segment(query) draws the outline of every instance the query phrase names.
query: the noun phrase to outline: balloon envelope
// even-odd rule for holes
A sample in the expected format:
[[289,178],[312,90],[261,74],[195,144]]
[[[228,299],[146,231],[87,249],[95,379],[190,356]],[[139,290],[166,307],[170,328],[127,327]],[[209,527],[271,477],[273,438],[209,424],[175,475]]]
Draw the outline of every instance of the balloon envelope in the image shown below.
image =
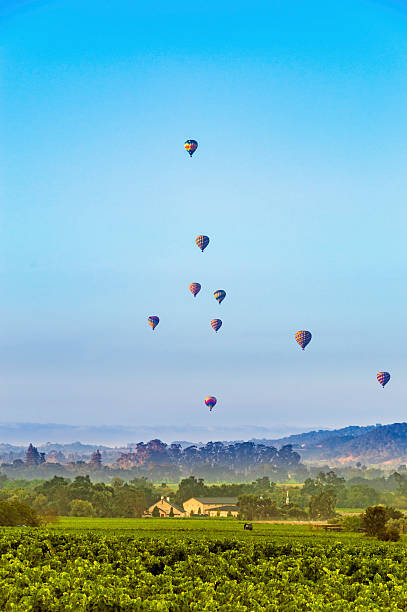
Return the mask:
[[223,301],[226,296],[226,292],[223,290],[217,290],[214,292],[214,296],[216,300],[217,300],[219,304]]
[[210,241],[209,237],[204,235],[198,235],[195,241],[197,245],[201,250],[203,252],[204,250],[208,245]]
[[198,283],[191,283],[189,287],[190,290],[194,297],[198,294],[201,289],[201,285]]
[[215,319],[211,321],[211,325],[212,327],[215,331],[216,332],[219,330],[222,325],[222,320],[218,319]]
[[205,404],[209,407],[210,411],[211,411],[214,406],[216,405],[217,401],[215,397],[211,396],[210,396],[206,398],[205,399]]
[[384,387],[389,381],[391,377],[389,373],[384,371],[382,372],[378,372],[377,377],[377,379],[380,385],[384,388]]
[[295,335],[295,339],[300,346],[304,350],[307,345],[308,345],[312,338],[312,336],[311,332],[304,330],[300,330],[302,331],[298,331]]
[[185,142],[184,146],[187,152],[189,153],[190,157],[191,157],[198,147],[198,143],[196,140],[190,139]]
[[159,322],[159,317],[157,316],[150,316],[148,317],[148,321],[149,325],[152,327],[153,331],[158,324]]

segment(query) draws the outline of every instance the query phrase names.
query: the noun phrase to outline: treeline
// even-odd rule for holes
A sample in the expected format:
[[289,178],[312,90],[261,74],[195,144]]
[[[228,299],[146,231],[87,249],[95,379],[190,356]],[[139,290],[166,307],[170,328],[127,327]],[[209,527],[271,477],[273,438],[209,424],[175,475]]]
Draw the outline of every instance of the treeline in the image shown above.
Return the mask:
[[147,508],[164,496],[181,505],[187,499],[196,495],[202,495],[214,497],[236,497],[245,493],[271,494],[275,487],[268,477],[264,477],[250,483],[206,486],[203,480],[192,476],[181,481],[176,491],[163,483],[159,486],[155,486],[145,478],[135,479],[127,482],[115,477],[109,484],[92,482],[88,474],[87,476],[77,476],[74,481],[56,476],[49,480],[40,482],[26,481],[10,481],[0,476],[0,500],[26,503],[47,520],[58,515],[112,517],[141,517]]
[[272,475],[275,480],[287,480],[288,475],[300,480],[307,476],[307,470],[300,460],[300,456],[289,444],[279,449],[261,444],[250,442],[242,442],[227,444],[220,442],[210,442],[201,447],[193,445],[183,449],[180,444],[167,444],[159,440],[151,440],[150,442],[137,444],[131,452],[125,452],[111,465],[97,465],[83,461],[64,463],[53,463],[43,462],[36,465],[30,465],[19,459],[1,465],[3,472],[11,478],[49,478],[55,475],[68,478],[78,475],[92,474],[93,479],[108,483],[112,477],[117,476],[127,480],[145,477],[153,481],[162,480],[176,482],[192,473],[196,473],[208,480],[238,482],[249,481],[266,473]]
[[254,477],[259,477],[266,472],[274,476],[287,478],[288,472],[300,478],[306,475],[307,471],[300,461],[300,455],[292,449],[292,445],[286,445],[279,449],[262,444],[256,444],[252,442],[238,442],[230,444],[225,444],[221,442],[209,442],[203,446],[192,445],[186,448],[174,443],[169,445],[157,440],[153,440],[145,444],[141,443],[137,444],[133,452],[123,454],[116,460],[116,465],[126,469],[137,470],[141,473],[154,471],[166,476],[167,481],[173,479],[178,480],[184,475],[198,473],[203,479],[220,480],[227,480],[237,482],[247,481]]
[[207,484],[204,479],[192,476],[182,479],[177,487],[170,487],[164,482],[158,487],[146,478],[134,478],[128,481],[115,477],[107,484],[103,482],[93,482],[89,475],[69,479],[57,476],[47,480],[10,480],[4,475],[0,476],[0,500],[12,503],[26,503],[43,517],[50,517],[58,515],[111,517],[141,517],[145,510],[163,496],[180,505],[191,497],[211,497],[215,498],[232,497],[239,498],[242,517],[251,519],[296,518],[327,519],[335,515],[335,509],[344,507],[363,508],[380,504],[407,509],[407,474],[393,473],[382,488],[393,487],[393,491],[375,489],[369,485],[369,481],[354,483],[354,479],[347,481],[332,471],[318,473],[316,477],[306,479],[304,485],[285,487],[277,485],[269,476],[263,476],[249,482],[222,484]]

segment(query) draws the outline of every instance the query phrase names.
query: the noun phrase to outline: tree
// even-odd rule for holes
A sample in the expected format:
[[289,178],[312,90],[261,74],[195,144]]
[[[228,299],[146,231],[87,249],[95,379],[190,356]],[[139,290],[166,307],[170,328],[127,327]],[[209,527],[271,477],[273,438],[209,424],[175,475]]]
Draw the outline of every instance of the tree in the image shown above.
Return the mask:
[[111,515],[119,517],[141,517],[148,505],[143,489],[135,489],[126,483],[121,485],[120,487],[116,486],[111,503]]
[[9,526],[23,525],[36,527],[41,525],[41,519],[34,509],[27,504],[19,502],[10,502],[0,501],[0,525]]
[[366,508],[367,506],[371,506],[375,504],[379,504],[383,499],[383,494],[372,487],[365,485],[357,485],[355,486],[351,486],[347,491],[346,503],[346,507],[359,508]]
[[362,515],[362,525],[366,530],[366,534],[369,536],[381,536],[384,534],[387,521],[391,519],[398,519],[403,518],[403,513],[390,507],[379,505],[368,507]]
[[331,489],[327,489],[313,495],[312,496],[309,503],[309,514],[312,519],[319,519],[323,520],[331,518],[337,514],[335,512],[336,496],[335,492]]
[[171,506],[169,514],[169,517],[173,518],[174,516],[174,514],[173,507]]
[[277,507],[276,503],[271,498],[267,497],[252,495],[243,495],[238,497],[239,511],[241,518],[247,520],[276,518],[281,515],[281,511]]
[[256,515],[258,497],[255,495],[241,495],[238,499],[239,513],[242,519],[247,520],[253,520]]
[[88,501],[79,499],[75,499],[71,501],[71,508],[70,515],[78,517],[89,517],[94,515],[94,509],[92,503]]
[[152,517],[158,518],[159,516],[160,518],[160,514],[159,509],[156,505],[153,509],[152,513]]
[[178,504],[182,505],[184,501],[185,501],[192,497],[202,496],[207,493],[207,489],[202,478],[196,479],[195,476],[190,476],[190,477],[183,479],[179,484],[177,492],[175,497]]

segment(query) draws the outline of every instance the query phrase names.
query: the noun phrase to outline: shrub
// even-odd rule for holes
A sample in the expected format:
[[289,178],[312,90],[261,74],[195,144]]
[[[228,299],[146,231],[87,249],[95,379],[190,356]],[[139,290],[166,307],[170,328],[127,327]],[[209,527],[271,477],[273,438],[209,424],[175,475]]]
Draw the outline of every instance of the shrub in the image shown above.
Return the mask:
[[354,532],[358,532],[362,527],[362,520],[361,515],[356,515],[358,516],[347,516],[342,519],[341,524],[344,530],[347,531]]
[[390,519],[386,524],[384,529],[377,534],[377,538],[382,541],[399,541],[401,536],[400,529],[400,525],[397,519]]
[[287,517],[299,520],[307,520],[308,518],[308,513],[304,510],[298,507],[291,507],[287,512]]
[[85,500],[77,499],[73,499],[70,505],[71,510],[70,511],[70,516],[83,517],[90,517],[94,515],[94,508],[91,502]]

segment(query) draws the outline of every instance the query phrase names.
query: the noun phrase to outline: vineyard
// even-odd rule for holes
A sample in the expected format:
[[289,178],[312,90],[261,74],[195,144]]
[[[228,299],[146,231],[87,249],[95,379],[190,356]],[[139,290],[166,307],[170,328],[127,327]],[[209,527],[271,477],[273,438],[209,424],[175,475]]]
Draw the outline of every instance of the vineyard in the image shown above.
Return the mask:
[[2,610],[61,611],[132,611],[137,610],[175,612],[190,611],[294,611],[407,610],[407,594],[404,587],[407,565],[404,543],[382,544],[358,534],[352,537],[312,534],[303,528],[296,537],[294,528],[284,533],[279,527],[275,535],[268,525],[269,529],[267,537],[256,538],[256,529],[251,537],[219,537],[195,530],[195,537],[173,532],[172,536],[157,535],[153,538],[136,538],[128,534],[113,535],[111,531],[68,532],[64,530],[4,529],[0,537],[1,568],[0,573],[0,606]]

